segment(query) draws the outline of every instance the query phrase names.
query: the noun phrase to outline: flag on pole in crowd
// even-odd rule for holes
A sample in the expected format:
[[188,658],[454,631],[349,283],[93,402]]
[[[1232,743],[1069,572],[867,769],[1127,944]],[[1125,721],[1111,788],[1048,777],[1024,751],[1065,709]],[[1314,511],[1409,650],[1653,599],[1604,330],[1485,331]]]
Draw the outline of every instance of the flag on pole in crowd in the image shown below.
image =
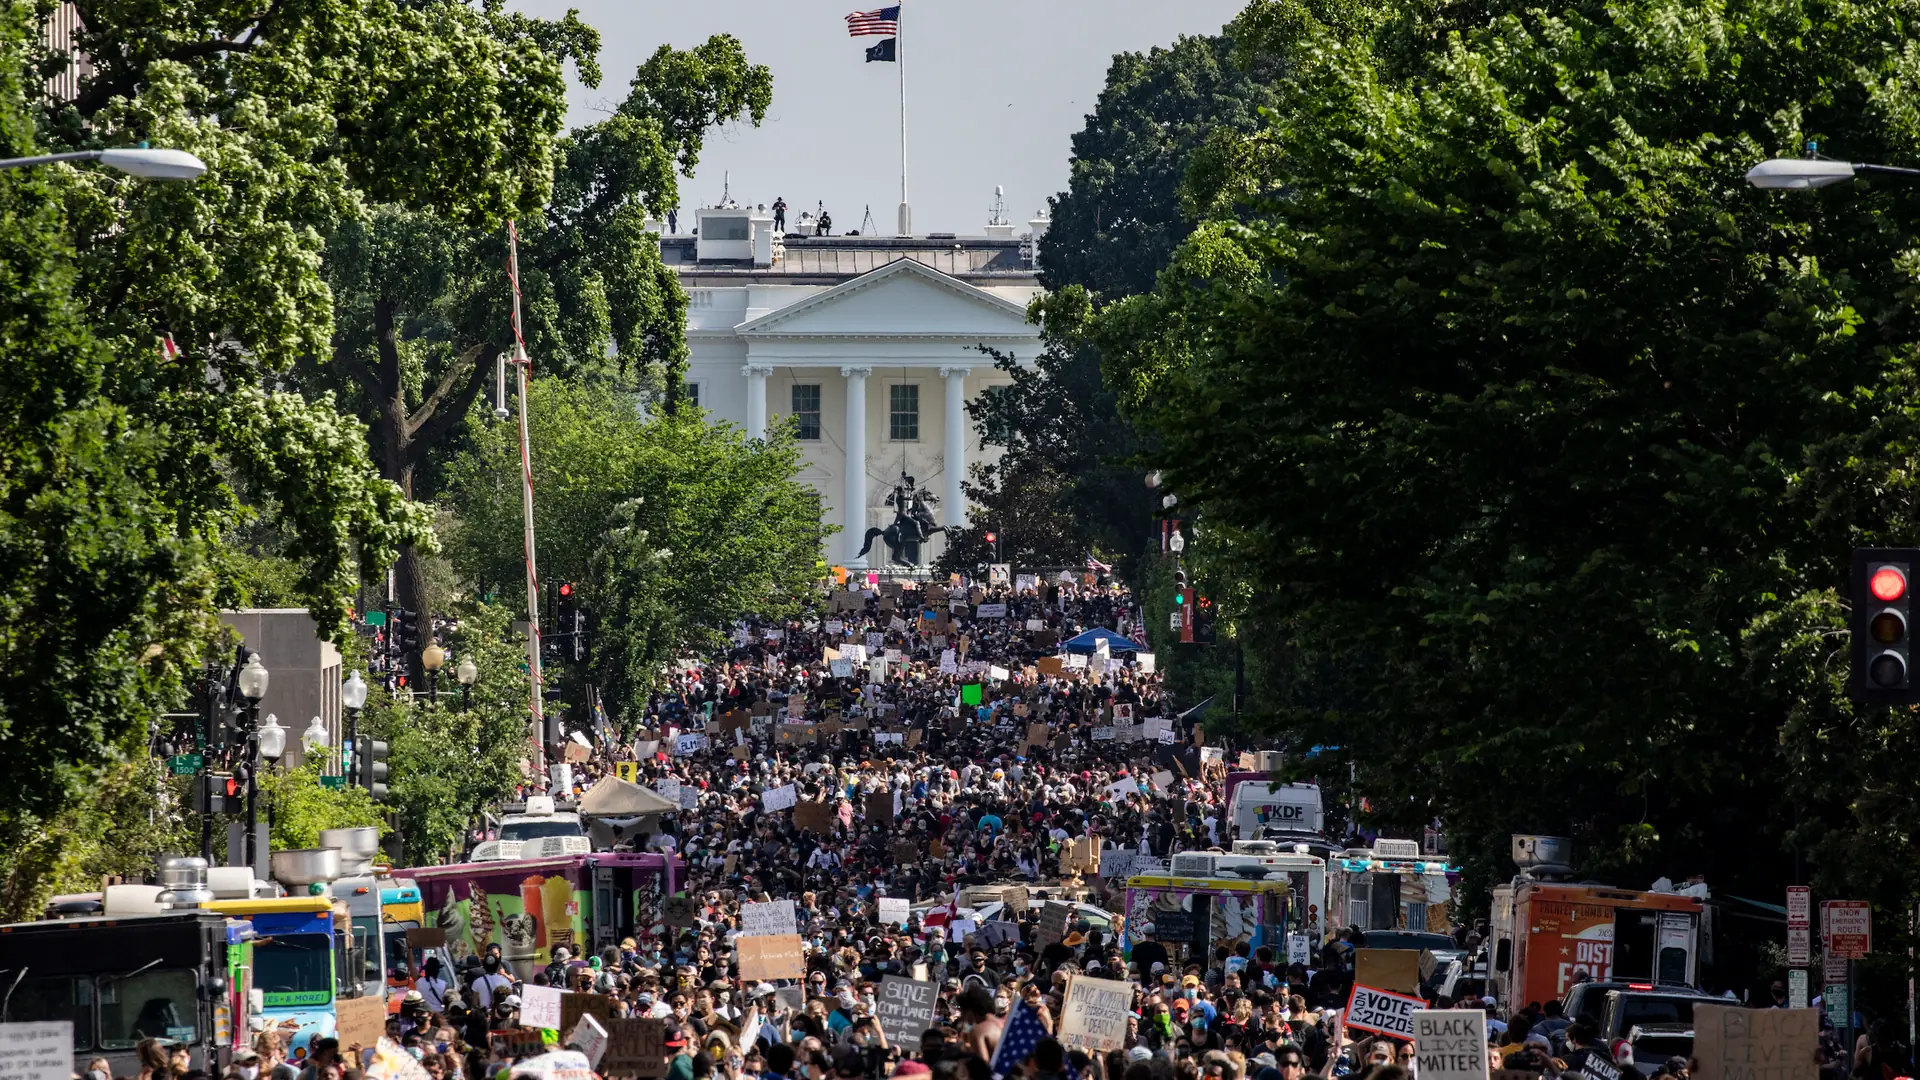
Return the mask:
[[1113,566],[1101,562],[1089,555],[1086,559],[1086,569],[1098,572],[1111,572]]
[[900,7],[896,5],[869,11],[852,13],[846,16],[850,36],[877,35],[893,36],[898,34]]
[[888,38],[865,50],[865,62],[897,62],[896,38]]
[[1016,1006],[1006,1022],[990,1066],[991,1074],[996,1077],[1003,1077],[1012,1073],[1031,1056],[1041,1038],[1047,1035],[1035,1008],[1022,1000]]

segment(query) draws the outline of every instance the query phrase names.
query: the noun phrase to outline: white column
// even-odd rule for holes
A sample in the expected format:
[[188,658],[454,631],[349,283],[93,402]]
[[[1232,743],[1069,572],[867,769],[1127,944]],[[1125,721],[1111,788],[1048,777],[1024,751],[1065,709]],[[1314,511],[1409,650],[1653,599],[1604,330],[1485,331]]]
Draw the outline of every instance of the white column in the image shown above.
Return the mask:
[[971,369],[964,367],[942,367],[939,372],[945,379],[945,418],[942,510],[941,523],[953,529],[965,528],[967,516],[962,484],[966,474],[965,443],[967,428],[964,383]]
[[846,565],[851,568],[864,568],[872,561],[884,561],[884,548],[877,554],[871,551],[865,558],[856,555],[864,543],[867,526],[866,489],[866,422],[867,418],[866,379],[871,373],[871,367],[843,366],[840,370],[846,382],[845,470],[843,500],[844,550],[847,554]]
[[766,381],[772,370],[771,366],[749,363],[741,369],[748,380],[747,411],[747,433],[751,438],[764,439],[766,435],[767,417]]

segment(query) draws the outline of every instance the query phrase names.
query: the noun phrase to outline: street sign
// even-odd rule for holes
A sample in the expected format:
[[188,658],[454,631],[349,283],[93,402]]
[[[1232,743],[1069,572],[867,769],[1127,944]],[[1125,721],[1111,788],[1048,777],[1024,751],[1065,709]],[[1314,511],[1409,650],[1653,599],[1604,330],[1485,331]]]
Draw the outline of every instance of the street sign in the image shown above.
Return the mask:
[[1823,983],[1828,984],[1844,984],[1847,980],[1848,961],[1829,954],[1823,958]]
[[1786,907],[1787,923],[1789,927],[1810,927],[1810,889],[1805,886],[1793,886],[1787,888]]
[[1170,617],[1170,627],[1174,630],[1181,630],[1183,621],[1181,611],[1173,611]]
[[1807,971],[1803,969],[1789,969],[1788,974],[1788,1008],[1799,1009],[1808,1007],[1809,980]]
[[1825,986],[1823,993],[1823,1004],[1829,1021],[1837,1028],[1846,1029],[1850,1023],[1850,1014],[1848,994],[1848,986],[1844,982],[1836,984],[1831,983]]
[[1790,925],[1787,930],[1787,963],[1791,966],[1805,965],[1811,963],[1811,928],[1807,926],[1794,926]]
[[1869,904],[1864,901],[1829,901],[1825,903],[1827,932],[1825,944],[1827,956],[1843,959],[1862,959],[1871,952],[1871,916]]
[[169,759],[169,768],[172,775],[191,775],[200,771],[204,764],[204,755],[197,753],[184,753],[176,755]]
[[383,626],[387,624],[388,620],[388,614],[384,611],[375,610],[369,611],[363,616],[363,621],[370,626]]
[[324,775],[320,777],[321,787],[329,789],[344,789],[347,785],[347,777],[343,775]]

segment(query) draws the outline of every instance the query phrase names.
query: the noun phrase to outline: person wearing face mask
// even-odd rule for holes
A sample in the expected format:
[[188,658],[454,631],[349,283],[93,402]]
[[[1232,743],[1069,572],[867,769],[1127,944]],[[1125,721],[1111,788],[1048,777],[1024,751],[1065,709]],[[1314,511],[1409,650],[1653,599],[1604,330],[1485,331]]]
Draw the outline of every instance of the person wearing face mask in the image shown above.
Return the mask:
[[[258,1080],[261,1069],[260,1056],[256,1051],[249,1049],[242,1049],[235,1052],[225,1075],[230,1080]],[[97,1080],[90,1073],[87,1080]]]
[[103,1058],[96,1058],[89,1062],[84,1080],[112,1080],[112,1075],[109,1063]]

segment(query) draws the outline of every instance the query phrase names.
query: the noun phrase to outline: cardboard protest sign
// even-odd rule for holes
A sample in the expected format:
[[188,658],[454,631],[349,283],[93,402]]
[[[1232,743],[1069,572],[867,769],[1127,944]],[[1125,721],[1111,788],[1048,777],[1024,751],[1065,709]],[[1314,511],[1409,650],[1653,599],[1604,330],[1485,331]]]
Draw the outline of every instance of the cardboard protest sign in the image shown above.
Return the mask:
[[1418,1010],[1413,1014],[1415,1051],[1420,1080],[1485,1080],[1488,1067],[1488,1051],[1485,1013],[1477,1010]]
[[939,987],[931,981],[923,982],[892,975],[883,976],[875,1004],[875,1014],[889,1045],[911,1051],[918,1051],[921,1033],[934,1024],[934,1012]]
[[527,983],[521,990],[520,1024],[524,1027],[553,1029],[558,1030],[562,1024],[561,1003],[564,992],[556,988]]
[[1418,994],[1420,977],[1419,971],[1420,950],[1362,948],[1355,951],[1355,980],[1363,985],[1409,994]]
[[1065,669],[1065,662],[1060,656],[1039,657],[1036,662],[1036,668],[1041,676],[1058,676],[1063,674]]
[[740,934],[745,937],[797,935],[796,910],[794,900],[781,900],[763,903],[745,903],[741,905]]
[[1369,986],[1356,982],[1350,995],[1344,1022],[1346,1027],[1409,1040],[1413,1038],[1415,1033],[1413,1014],[1425,1006],[1423,999]]
[[445,929],[437,927],[416,928],[405,930],[406,941],[408,949],[428,949],[446,947]]
[[896,864],[905,865],[911,865],[919,859],[920,853],[918,846],[911,841],[896,841],[893,848],[893,857]]
[[832,814],[828,803],[824,801],[808,801],[799,801],[795,806],[793,819],[796,827],[806,831],[824,833],[831,831],[832,825]]
[[612,1001],[608,996],[595,993],[582,993],[570,992],[563,994],[560,1031],[567,1032],[574,1031],[585,1017],[592,1017],[605,1029],[612,1023]]
[[1043,949],[1047,946],[1063,940],[1067,935],[1067,929],[1071,922],[1074,909],[1070,904],[1048,901],[1043,908],[1036,934],[1035,943],[1037,948]]
[[775,994],[775,1000],[780,1007],[787,1009],[796,1014],[804,1010],[806,993],[804,987],[777,987]]
[[672,896],[664,899],[661,904],[662,922],[669,927],[690,927],[697,924],[699,905],[694,898],[687,896]]
[[1699,1065],[1690,1075],[1706,1080],[1815,1080],[1820,1071],[1815,1057],[1819,1031],[1819,1011],[1814,1009],[1754,1009],[1703,1003],[1695,1006],[1693,1020],[1695,1036],[1693,1054]]
[[740,977],[745,979],[768,981],[779,979],[805,979],[806,973],[802,938],[797,934],[743,937],[736,939]]
[[1066,1047],[1097,1053],[1119,1049],[1124,1045],[1133,998],[1133,986],[1129,982],[1091,978],[1074,973],[1069,979],[1055,1037]]
[[342,1046],[359,1045],[363,1047],[371,1046],[384,1035],[387,1016],[385,1000],[376,996],[356,998],[342,998],[336,1001],[336,1031]]
[[894,798],[890,791],[880,790],[869,793],[866,800],[865,818],[869,826],[877,824],[891,826],[894,820]]
[[631,1077],[640,1080],[657,1080],[667,1075],[668,1061],[665,1044],[667,1022],[663,1019],[625,1018],[607,1023],[608,1043],[598,1070],[607,1077]]
[[1042,722],[1029,725],[1026,735],[1026,745],[1031,746],[1037,746],[1044,747],[1051,741],[1050,726]]

